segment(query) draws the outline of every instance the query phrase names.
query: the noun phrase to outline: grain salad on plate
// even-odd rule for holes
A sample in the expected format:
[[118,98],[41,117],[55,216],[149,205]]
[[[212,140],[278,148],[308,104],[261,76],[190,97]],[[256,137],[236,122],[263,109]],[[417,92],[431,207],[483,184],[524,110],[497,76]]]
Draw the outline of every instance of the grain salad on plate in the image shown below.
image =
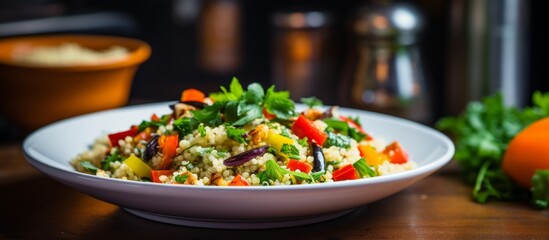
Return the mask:
[[169,106],[171,110],[170,114],[160,115],[151,112],[151,117],[124,130],[97,139],[88,151],[79,154],[70,162],[78,171],[108,178],[171,184],[230,186],[257,186],[307,184],[333,182],[388,175],[413,169],[416,165],[397,141],[386,143],[379,138],[366,133],[356,117],[339,115],[336,106],[321,110],[322,102],[314,97],[301,99],[308,109],[296,113],[295,105],[286,91],[276,91],[273,86],[265,90],[259,83],[251,83],[245,90],[237,79],[233,78],[229,88],[221,87],[222,91],[207,95],[196,89],[187,89],[182,92],[180,101]]

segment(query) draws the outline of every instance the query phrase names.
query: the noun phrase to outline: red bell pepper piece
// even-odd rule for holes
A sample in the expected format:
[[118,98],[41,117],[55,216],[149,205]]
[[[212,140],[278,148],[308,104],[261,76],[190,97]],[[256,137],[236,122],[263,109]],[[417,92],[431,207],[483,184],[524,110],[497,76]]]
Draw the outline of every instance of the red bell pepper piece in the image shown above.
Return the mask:
[[233,178],[233,180],[228,184],[231,186],[249,186],[249,184],[246,180],[242,178],[240,174],[239,174]]
[[291,128],[292,132],[300,138],[304,138],[307,137],[309,141],[314,141],[321,146],[322,146],[327,137],[327,134],[318,129],[313,123],[313,122],[308,119],[302,114],[301,114],[294,123]]
[[387,155],[389,158],[391,163],[400,164],[408,162],[409,158],[409,155],[404,151],[399,143],[395,141],[386,147],[383,151],[383,153]]
[[350,164],[340,168],[332,173],[332,177],[334,181],[352,180],[357,179],[357,176],[356,171],[352,164]]
[[161,139],[159,139],[159,146],[162,152],[162,158],[160,163],[158,167],[158,169],[169,169],[172,163],[173,158],[177,153],[177,148],[179,145],[179,139],[177,134],[173,135],[167,135],[169,136],[162,135]]
[[129,130],[115,133],[107,135],[111,146],[114,147],[119,146],[119,140],[124,139],[128,136],[134,137],[138,132],[138,127],[134,125]]
[[298,161],[299,160],[290,159],[288,162],[287,167],[289,170],[294,171],[298,169],[302,172],[304,173],[308,173],[312,170],[312,166],[306,163]]
[[159,177],[163,175],[170,176],[173,174],[174,170],[151,170],[151,181],[158,183],[162,183],[161,182],[159,178]]

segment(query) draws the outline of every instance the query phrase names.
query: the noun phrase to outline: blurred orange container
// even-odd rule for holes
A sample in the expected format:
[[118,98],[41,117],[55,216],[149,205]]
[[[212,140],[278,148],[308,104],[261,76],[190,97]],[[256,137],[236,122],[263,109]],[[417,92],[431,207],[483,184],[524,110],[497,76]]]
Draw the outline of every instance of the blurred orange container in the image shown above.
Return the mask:
[[[118,107],[127,104],[132,82],[136,71],[140,64],[149,58],[151,50],[148,44],[139,40],[127,38],[91,35],[50,35],[46,36],[33,36],[12,38],[0,40],[0,115],[5,117],[25,130],[32,130],[47,124],[61,119],[86,113]],[[119,46],[127,49],[127,54],[121,58],[90,63],[77,63],[69,65],[42,65],[25,63],[16,59],[18,53],[41,47],[54,47],[73,42],[80,47],[98,51],[102,51],[114,46]]]

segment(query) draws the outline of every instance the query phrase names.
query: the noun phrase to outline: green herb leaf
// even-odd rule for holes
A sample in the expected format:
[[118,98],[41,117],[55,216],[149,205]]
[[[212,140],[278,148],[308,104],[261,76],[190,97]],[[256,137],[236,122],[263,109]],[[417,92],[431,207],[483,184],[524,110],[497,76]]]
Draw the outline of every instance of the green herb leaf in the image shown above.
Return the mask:
[[308,106],[310,108],[314,108],[316,106],[323,106],[323,102],[319,99],[313,96],[312,97],[304,98],[300,98],[301,102]]
[[174,121],[173,124],[174,129],[178,131],[181,137],[189,134],[193,131],[198,128],[199,122],[194,118],[181,118]]
[[246,93],[244,95],[244,100],[247,102],[245,103],[261,105],[264,97],[265,95],[263,87],[259,84],[257,83],[253,83],[248,86]]
[[182,174],[175,176],[175,178],[174,178],[176,182],[181,183],[185,183],[188,178],[188,175],[186,174]]
[[436,123],[436,127],[453,135],[456,145],[456,150],[454,158],[458,163],[467,182],[474,186],[472,195],[474,200],[480,203],[484,203],[490,199],[503,200],[510,200],[523,199],[527,197],[526,192],[519,187],[505,174],[501,168],[502,157],[509,143],[520,131],[533,122],[549,114],[549,93],[543,94],[536,92],[532,98],[534,105],[520,110],[513,107],[505,107],[503,100],[503,95],[499,93],[485,98],[481,101],[475,101],[468,104],[464,112],[460,116],[442,118]]
[[199,133],[201,137],[205,137],[206,135],[206,131],[205,127],[203,123],[200,123],[198,126],[197,130]]
[[208,106],[200,110],[196,110],[192,111],[193,116],[199,123],[203,123],[209,126],[216,126],[221,124],[222,123],[221,114],[220,110],[225,106],[221,103],[217,102],[213,104]]
[[298,148],[291,144],[284,143],[282,146],[280,151],[288,156],[288,158],[293,159],[301,159],[301,157]]
[[271,159],[265,162],[265,170],[257,174],[258,178],[259,178],[261,183],[265,182],[270,183],[270,181],[282,180],[283,176],[289,172],[289,171],[279,166],[275,161]]
[[351,144],[351,138],[350,138],[347,136],[341,134],[333,133],[335,132],[326,131],[327,135],[327,138],[324,144],[324,147],[328,147],[333,146],[345,148],[350,148]]
[[240,143],[247,143],[247,142],[245,138],[247,132],[245,130],[238,128],[233,127],[231,126],[227,126],[226,131],[228,137]]
[[549,170],[537,170],[532,178],[532,202],[534,206],[540,209],[545,209],[549,208]]
[[262,107],[256,104],[248,104],[243,101],[241,101],[238,105],[237,111],[238,119],[231,124],[234,126],[243,126],[256,119],[262,117]]
[[112,154],[108,155],[105,159],[101,161],[101,165],[103,170],[109,170],[110,168],[110,163],[117,162],[121,162],[124,160],[117,150],[115,150]]
[[289,97],[289,92],[285,91],[280,91],[278,92],[274,90],[274,86],[272,86],[266,91],[265,101],[264,105],[269,112],[275,114],[278,118],[285,119],[289,119],[296,115],[295,110],[295,104]]
[[84,170],[92,174],[96,174],[98,169],[98,168],[91,163],[92,162],[87,161],[83,161],[81,162],[80,163],[80,164]]
[[368,165],[364,158],[362,158],[352,164],[354,165],[353,166],[358,173],[361,178],[366,177],[373,177],[377,176],[376,172]]
[[313,181],[313,180],[312,176],[306,173],[293,171],[289,171],[289,173],[297,179],[301,181]]

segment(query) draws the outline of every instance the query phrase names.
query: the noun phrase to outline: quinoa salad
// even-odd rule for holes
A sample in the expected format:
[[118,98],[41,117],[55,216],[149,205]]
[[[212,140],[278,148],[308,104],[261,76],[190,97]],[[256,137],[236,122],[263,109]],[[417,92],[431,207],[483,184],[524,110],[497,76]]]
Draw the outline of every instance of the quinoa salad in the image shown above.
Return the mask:
[[153,112],[148,119],[136,119],[136,124],[99,138],[86,151],[79,154],[69,162],[78,171],[102,177],[165,184],[178,184],[224,186],[264,186],[325,183],[375,177],[407,171],[416,167],[398,141],[387,142],[364,131],[357,117],[340,115],[336,107],[322,108],[322,102],[314,97],[300,99],[308,108],[298,113],[287,91],[276,91],[273,85],[265,90],[259,83],[252,83],[245,88],[234,77],[228,88],[221,87],[221,91],[207,95],[196,89],[187,89],[182,92],[180,101],[165,107],[171,109],[170,113],[160,116]]

